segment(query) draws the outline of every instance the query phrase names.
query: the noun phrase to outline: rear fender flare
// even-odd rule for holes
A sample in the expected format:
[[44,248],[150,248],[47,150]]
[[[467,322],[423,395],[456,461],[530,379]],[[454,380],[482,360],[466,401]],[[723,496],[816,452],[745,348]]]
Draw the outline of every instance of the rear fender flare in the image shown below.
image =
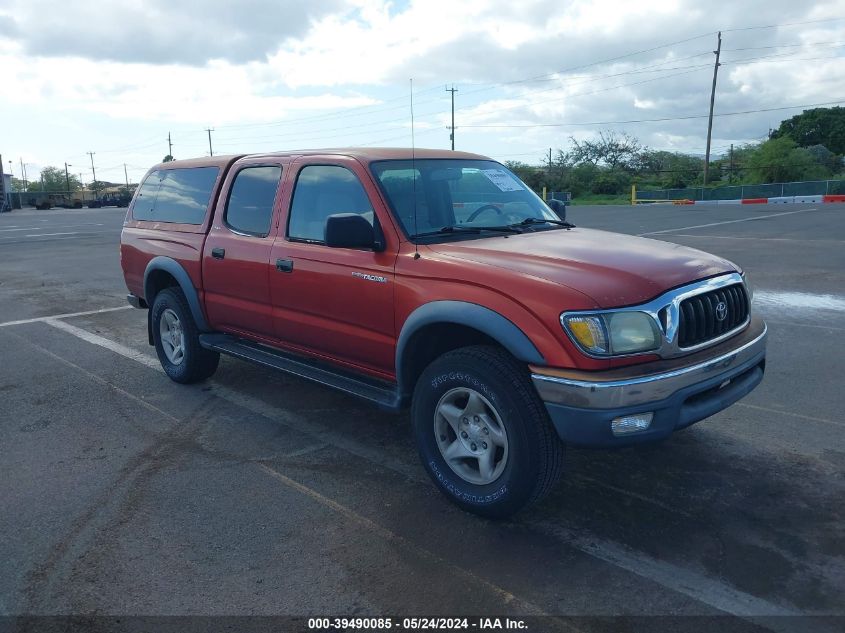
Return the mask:
[[154,299],[151,273],[161,270],[168,273],[175,279],[186,298],[196,325],[201,332],[211,332],[204,315],[198,293],[185,269],[175,260],[169,257],[157,256],[148,263],[144,275],[144,295],[147,303],[152,309],[152,303]]

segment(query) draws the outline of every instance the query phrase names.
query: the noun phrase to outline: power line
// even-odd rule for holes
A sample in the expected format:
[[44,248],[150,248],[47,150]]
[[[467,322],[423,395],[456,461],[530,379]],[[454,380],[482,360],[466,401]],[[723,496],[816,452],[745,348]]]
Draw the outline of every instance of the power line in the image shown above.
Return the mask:
[[[463,91],[464,96],[476,94],[499,87],[514,86],[539,81],[554,81],[563,79],[558,76],[582,69],[590,68],[623,60],[694,41],[710,36],[716,32],[712,31],[622,54],[540,75],[506,82],[498,82],[487,84],[474,84],[489,87]],[[239,124],[218,126],[219,129],[237,129],[262,128],[309,122],[315,122],[360,116],[368,116],[405,108],[404,104],[388,107],[384,106],[395,101],[402,101],[406,97],[400,96],[375,104],[370,104],[338,109],[334,112],[269,122]],[[832,17],[828,18],[796,22],[722,29],[723,32],[734,32],[760,30],[811,24],[844,21],[845,17]],[[643,68],[633,69],[626,72],[602,76],[604,77],[617,76],[674,70],[675,68],[657,68],[667,64],[701,56],[707,53],[701,53],[678,59],[669,59]],[[99,150],[103,153],[113,153],[137,150],[135,154],[156,145],[160,141],[140,142],[113,149]],[[417,92],[418,95],[442,89],[442,83]],[[383,120],[376,123],[360,125],[364,128],[384,125]],[[818,42],[806,44],[807,46],[837,44],[834,42]],[[417,103],[418,104],[442,102],[440,97]],[[200,134],[201,130],[185,130],[184,134]],[[517,127],[515,126],[493,126],[474,125],[465,127]],[[601,77],[592,77],[583,83],[596,82]],[[802,46],[798,44],[784,44],[783,48]],[[731,62],[721,62],[737,64],[742,61],[738,60]],[[564,85],[578,85],[570,81]],[[614,89],[625,86],[615,86],[608,89]],[[799,59],[782,61],[804,61]],[[209,128],[204,131],[210,136]],[[596,93],[582,93],[578,96]],[[763,50],[768,47],[755,47]],[[209,154],[212,150],[209,141]],[[754,46],[747,50],[756,50]],[[679,120],[667,118],[662,120]],[[740,48],[731,50],[745,50]],[[342,129],[349,129],[348,125]],[[769,48],[778,48],[777,45]],[[755,60],[760,58],[750,58]]]
[[[352,129],[371,128],[380,128],[389,123],[402,122],[407,123],[407,116],[397,118],[331,128],[320,128],[319,135],[302,139],[301,132],[289,132],[271,136],[263,135],[256,137],[242,137],[228,138],[227,141],[241,141],[295,138],[302,140],[309,140],[332,137],[354,136],[359,132],[354,132],[337,135],[328,133],[339,132],[347,132]],[[577,85],[591,83],[603,78],[643,72],[659,72],[673,70],[678,68],[670,68],[647,71],[631,71],[627,73],[618,73],[597,77],[593,80],[575,82],[561,86],[521,92],[519,97],[560,90],[570,85]],[[647,83],[689,73],[675,73],[645,80],[602,88],[596,91],[567,94],[563,99],[591,95],[619,88]],[[443,114],[440,111],[426,113],[416,118],[419,120]],[[678,67],[682,69],[691,69],[696,70],[710,67],[710,63],[694,66]],[[496,112],[521,107],[523,103],[517,105],[498,108]],[[223,146],[230,146],[238,143],[228,142],[217,144]],[[562,100],[560,98],[535,103],[539,104]]]
[[[366,112],[357,112],[355,111],[371,108],[376,108],[386,103],[390,103],[407,99],[404,95],[386,100],[380,103],[358,106],[339,110],[335,113],[328,113],[320,115],[314,115],[268,122],[246,124],[218,125],[217,129],[237,129],[257,127],[284,126],[293,123],[314,122],[341,117],[358,116],[367,115],[385,111],[389,111],[406,108],[406,104],[402,104],[382,109],[370,110]],[[417,95],[429,93],[440,88],[440,84],[416,92]],[[436,100],[429,100],[416,103],[430,103]]]
[[[482,84],[489,87],[466,91],[466,95],[477,94],[494,88],[538,81],[551,81],[558,79],[557,75],[616,61],[700,39],[713,35],[715,31],[709,32],[608,58],[589,63],[571,67],[542,75],[505,82]],[[405,97],[399,96],[377,104],[357,106],[340,110],[336,113],[330,113],[270,122],[216,126],[220,129],[241,129],[259,127],[283,126],[294,123],[325,121],[341,117],[362,116],[403,109],[403,104],[382,109],[376,106],[401,100]],[[820,20],[762,26],[743,27],[736,29],[726,29],[723,31],[753,30],[841,20],[845,18],[829,18]],[[643,68],[622,73],[611,74],[606,77],[647,72]],[[659,66],[674,61],[693,58],[707,53],[702,53],[678,60],[666,60],[652,66]],[[418,95],[437,90],[436,85],[417,92]],[[417,102],[417,105],[438,101],[438,99]],[[378,126],[384,122],[367,124],[361,127]]]
[[[380,128],[389,123],[400,122],[407,122],[407,117],[403,116],[395,119],[382,120],[366,123],[330,128],[322,128],[317,136],[301,137],[302,132],[289,132],[271,136],[263,135],[256,137],[240,137],[228,138],[226,142],[217,144],[223,147],[241,145],[243,141],[268,141],[276,139],[296,138],[304,142],[322,139],[336,138],[340,136],[350,137],[360,133],[348,131],[355,129]],[[544,89],[527,91],[520,93],[520,97],[534,95],[563,89],[567,86],[593,83],[599,79],[634,74],[680,70],[697,70],[710,67],[709,63],[705,64],[657,69],[647,68],[599,76],[589,80],[576,82],[569,82],[564,85]],[[588,92],[570,93],[561,98],[537,102],[531,105],[539,105],[556,101],[565,100],[581,96],[588,96],[615,89],[648,83],[689,73],[680,72],[636,82],[620,84]],[[779,55],[775,55],[736,60],[732,62],[721,62],[722,64],[733,63],[757,63]],[[518,104],[497,109],[497,112],[522,107],[526,104]],[[440,114],[439,112],[430,112],[416,118],[423,119]],[[339,136],[333,132],[348,132]],[[783,61],[800,61],[796,60],[782,60]]]
[[728,29],[722,29],[722,32],[733,32],[753,30],[760,30],[793,26],[840,21],[845,20],[845,17],[841,16],[840,17],[826,18],[814,20],[789,23],[784,23],[761,26],[739,27]]
[[[592,95],[620,88],[635,86],[683,75],[690,74],[695,70],[687,70],[689,71],[680,72],[630,83],[616,85],[588,92],[575,93],[571,93],[559,98],[550,99],[543,101],[536,101],[529,104],[521,103],[510,106],[502,107],[496,109],[496,113],[513,109],[525,107],[529,105],[533,106],[567,100],[575,97]],[[462,125],[462,127],[488,127],[483,125]],[[518,96],[528,96],[536,92],[528,92]],[[706,66],[694,67],[697,70],[702,68],[709,67],[709,63]],[[513,127],[511,126],[501,126],[504,127]],[[488,126],[491,127],[499,127],[497,126]]]
[[[607,121],[577,122],[555,123],[525,124],[471,124],[463,125],[464,128],[531,128],[608,125],[675,121],[708,118],[708,114],[692,115],[676,117],[665,117],[649,119],[638,119]],[[803,104],[780,107],[721,113],[715,113],[713,117],[720,117],[741,115],[813,107],[843,104],[845,98],[840,98],[834,101],[810,104]]]
[[833,42],[808,42],[784,44],[774,45],[768,46],[748,47],[727,49],[723,49],[723,51],[728,52],[758,50],[789,48],[815,46],[835,46],[845,44],[845,42],[839,41]]

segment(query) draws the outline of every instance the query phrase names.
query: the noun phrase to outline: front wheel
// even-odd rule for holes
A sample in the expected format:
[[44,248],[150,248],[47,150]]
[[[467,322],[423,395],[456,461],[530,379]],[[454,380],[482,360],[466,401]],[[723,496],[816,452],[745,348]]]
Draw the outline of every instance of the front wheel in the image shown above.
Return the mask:
[[448,498],[466,510],[486,517],[506,517],[544,496],[558,480],[562,471],[563,447],[553,428],[543,405],[530,382],[526,368],[502,349],[486,346],[475,346],[452,351],[435,360],[423,373],[415,388],[412,409],[412,421],[416,442],[423,464],[437,486]]
[[199,332],[191,314],[186,298],[179,288],[167,288],[157,294],[151,308],[152,330],[157,355],[166,374],[176,382],[188,384],[206,379],[216,371],[219,361],[219,353],[204,349],[199,342]]

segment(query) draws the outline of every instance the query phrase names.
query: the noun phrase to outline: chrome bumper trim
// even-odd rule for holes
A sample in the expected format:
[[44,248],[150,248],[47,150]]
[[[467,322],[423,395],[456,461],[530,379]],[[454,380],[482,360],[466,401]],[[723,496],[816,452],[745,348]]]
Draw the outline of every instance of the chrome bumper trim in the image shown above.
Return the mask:
[[668,372],[612,381],[580,381],[532,373],[532,380],[541,398],[545,402],[589,409],[609,409],[646,404],[663,400],[681,389],[697,384],[735,367],[739,367],[765,352],[767,329],[766,325],[758,337],[736,349],[709,360]]

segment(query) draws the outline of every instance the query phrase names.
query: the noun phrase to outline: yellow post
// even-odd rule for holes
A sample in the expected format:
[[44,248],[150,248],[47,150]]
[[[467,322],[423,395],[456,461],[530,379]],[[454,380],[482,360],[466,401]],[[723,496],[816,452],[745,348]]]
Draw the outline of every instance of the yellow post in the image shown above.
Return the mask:
[[547,201],[547,187],[545,186],[543,186],[542,191],[542,199],[545,201]]
[[631,202],[632,206],[636,206],[636,184],[632,184],[631,189]]

